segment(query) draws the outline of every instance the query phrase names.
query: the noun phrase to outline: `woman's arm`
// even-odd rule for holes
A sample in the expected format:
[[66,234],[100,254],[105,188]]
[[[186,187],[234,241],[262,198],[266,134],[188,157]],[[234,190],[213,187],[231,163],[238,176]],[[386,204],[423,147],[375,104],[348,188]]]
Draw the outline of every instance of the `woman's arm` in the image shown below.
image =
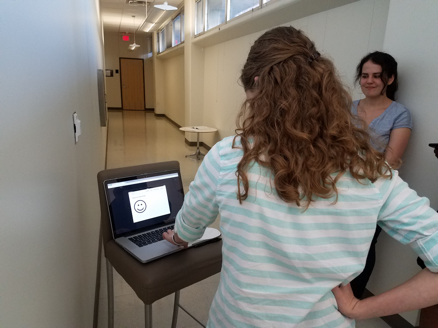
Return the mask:
[[438,303],[438,273],[431,272],[438,272],[438,223],[438,214],[430,207],[428,198],[419,197],[415,191],[409,188],[407,184],[399,177],[397,171],[393,171],[392,179],[380,178],[374,185],[380,190],[383,202],[378,218],[379,224],[389,235],[403,244],[411,246],[417,254],[421,256],[427,268],[403,284],[380,295],[360,301],[354,297],[350,285],[337,287],[332,290],[338,303],[338,308],[341,313],[355,319],[361,319],[384,316],[415,309],[423,308]]
[[339,311],[344,315],[353,319],[361,320],[376,317],[386,316],[398,313],[427,307],[438,304],[438,274],[432,272],[425,268],[418,274],[403,284],[388,291],[380,295],[360,300],[356,299],[352,292],[350,284],[345,286],[337,287],[332,290],[337,302]]
[[391,131],[390,137],[387,149],[386,148],[385,154],[386,160],[391,166],[400,164],[400,161],[408,144],[411,133],[411,129],[407,128],[399,128]]
[[[164,239],[172,243],[186,247],[188,242],[194,241],[202,237],[207,227],[214,222],[218,215],[218,204],[216,200],[216,193],[220,178],[220,170],[221,170],[219,150],[219,142],[207,153],[204,159],[196,174],[194,181],[190,184],[189,191],[185,196],[183,205],[176,216],[175,223],[175,228],[173,232],[169,230],[162,235]],[[175,238],[172,240],[172,235]]]

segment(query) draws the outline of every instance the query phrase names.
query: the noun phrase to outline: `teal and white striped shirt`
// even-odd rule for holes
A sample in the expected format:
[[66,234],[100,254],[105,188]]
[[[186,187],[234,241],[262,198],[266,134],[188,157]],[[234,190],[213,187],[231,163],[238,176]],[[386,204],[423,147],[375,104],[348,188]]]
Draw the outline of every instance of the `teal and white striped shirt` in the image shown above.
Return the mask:
[[[342,283],[348,283],[363,270],[371,241],[375,232],[376,222],[390,235],[404,244],[410,244],[425,262],[431,271],[438,272],[438,216],[429,206],[427,198],[421,198],[400,179],[396,170],[392,179],[379,179],[375,183],[365,180],[360,183],[347,173],[337,182],[339,194],[337,203],[333,199],[317,199],[305,212],[303,207],[283,202],[271,187],[273,183],[271,171],[256,164],[252,165],[248,172],[249,186],[248,198],[240,204],[237,198],[237,179],[235,173],[243,154],[242,149],[232,149],[233,137],[228,137],[215,145],[206,156],[186,196],[183,207],[177,216],[175,228],[181,238],[189,242],[201,237],[205,229],[220,215],[220,224],[223,241],[223,260],[220,283],[210,310],[208,327],[354,327],[354,321],[339,313],[331,289]],[[240,146],[239,138],[235,145]]]

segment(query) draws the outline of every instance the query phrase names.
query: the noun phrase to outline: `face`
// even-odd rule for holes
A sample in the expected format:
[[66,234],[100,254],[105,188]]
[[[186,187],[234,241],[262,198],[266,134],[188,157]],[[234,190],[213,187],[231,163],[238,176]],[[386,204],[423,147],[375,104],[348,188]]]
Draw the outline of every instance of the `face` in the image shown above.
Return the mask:
[[142,200],[137,200],[139,201],[135,202],[134,206],[134,210],[138,213],[143,213],[146,209],[146,203]]
[[[362,68],[362,73],[360,79],[360,84],[362,91],[366,97],[373,98],[380,97],[383,89],[384,85],[383,81],[381,80],[382,68],[380,65],[376,64],[371,61],[367,61]],[[392,83],[395,77],[391,77],[388,81],[388,86]],[[385,96],[386,92],[383,93]]]

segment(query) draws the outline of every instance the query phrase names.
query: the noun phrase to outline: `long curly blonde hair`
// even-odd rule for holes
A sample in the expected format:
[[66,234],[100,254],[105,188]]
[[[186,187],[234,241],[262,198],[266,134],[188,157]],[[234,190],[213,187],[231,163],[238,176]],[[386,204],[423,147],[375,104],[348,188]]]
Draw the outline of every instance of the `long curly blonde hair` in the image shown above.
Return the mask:
[[240,137],[244,154],[237,167],[238,198],[240,203],[248,197],[249,184],[246,172],[250,163],[255,162],[273,171],[275,188],[280,198],[287,203],[295,202],[299,207],[303,200],[307,208],[315,197],[329,198],[338,193],[336,182],[348,170],[356,180],[368,179],[374,181],[380,176],[391,178],[391,171],[382,154],[370,145],[368,133],[354,124],[355,117],[351,114],[351,98],[343,86],[331,61],[318,53],[312,41],[300,31],[292,27],[278,27],[267,32],[257,39],[251,48],[240,78],[245,91],[252,91],[254,95],[245,101],[237,117],[237,127],[233,147],[236,147],[236,137]]

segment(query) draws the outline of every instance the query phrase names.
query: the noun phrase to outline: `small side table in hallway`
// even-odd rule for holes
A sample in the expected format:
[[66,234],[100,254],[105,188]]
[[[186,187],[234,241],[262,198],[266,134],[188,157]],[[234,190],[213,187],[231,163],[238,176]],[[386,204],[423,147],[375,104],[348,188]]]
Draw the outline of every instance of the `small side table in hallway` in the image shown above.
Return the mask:
[[216,130],[218,129],[205,126],[193,126],[189,127],[181,127],[180,130],[186,132],[198,133],[197,134],[197,147],[195,153],[188,155],[185,156],[188,157],[194,157],[199,160],[201,156],[205,156],[205,154],[202,154],[199,147],[199,137],[200,133],[212,133],[218,131]]

